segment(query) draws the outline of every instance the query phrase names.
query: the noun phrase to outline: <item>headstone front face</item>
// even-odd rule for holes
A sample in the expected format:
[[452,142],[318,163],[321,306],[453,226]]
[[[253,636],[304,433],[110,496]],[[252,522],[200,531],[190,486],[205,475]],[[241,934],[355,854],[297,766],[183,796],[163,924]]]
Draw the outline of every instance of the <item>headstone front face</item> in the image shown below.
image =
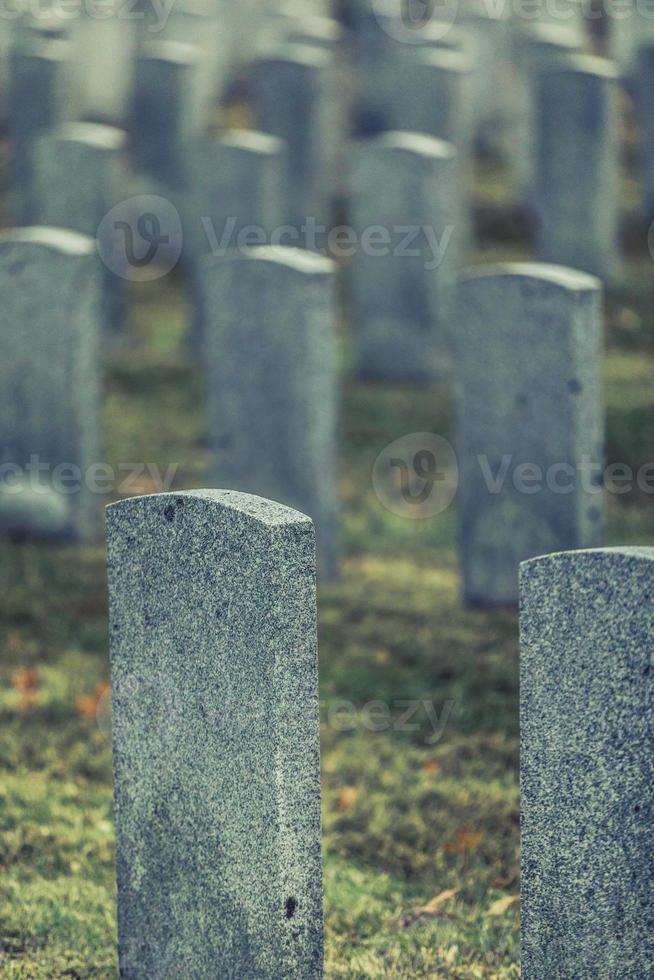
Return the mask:
[[334,348],[336,311],[334,263],[316,254],[288,248],[260,247],[224,259],[207,259],[203,272],[206,318],[205,356],[214,484],[261,494],[308,513],[316,525],[320,572],[328,579],[336,574],[338,557],[336,469],[337,386]]
[[329,56],[322,50],[304,45],[287,44],[280,47],[277,51],[256,60],[252,69],[253,101],[255,115],[259,129],[285,141],[288,147],[286,176],[288,208],[284,221],[299,231],[309,218],[324,223],[328,217],[329,199],[333,183],[333,175],[329,173],[329,161],[334,158],[330,148],[328,89]]
[[206,140],[195,149],[185,235],[195,323],[194,335],[196,350],[201,351],[204,317],[200,262],[205,255],[224,257],[229,251],[270,243],[276,232],[281,232],[285,211],[285,161],[286,145],[276,137],[253,131],[229,131],[219,140]]
[[654,632],[654,549],[621,548],[549,555],[528,562],[521,567],[521,618],[522,976],[527,980],[541,980],[545,977],[640,980],[654,974],[653,904],[651,862],[654,849],[654,756],[652,738],[654,699],[652,636]]
[[459,391],[457,448],[459,467],[458,519],[465,603],[475,606],[515,605],[518,597],[518,568],[521,561],[552,551],[599,546],[602,542],[601,472],[603,461],[603,426],[600,392],[601,290],[597,279],[550,265],[487,266],[460,279],[457,309],[457,360]]
[[196,130],[197,118],[193,110],[194,86],[194,74],[197,66],[198,52],[194,46],[176,41],[152,41],[143,45],[136,62],[130,113],[130,131],[132,151],[136,167],[162,187],[177,190],[183,189],[187,182],[187,144]]
[[639,52],[635,83],[641,142],[641,171],[642,199],[646,220],[650,222],[654,221],[654,42],[642,46]]
[[536,107],[538,124],[536,150],[536,192],[539,222],[537,248],[539,259],[579,269],[607,280],[615,279],[618,269],[618,167],[615,72],[608,62],[588,56],[573,56],[563,64],[549,66],[538,73]]
[[127,10],[121,0],[110,0],[102,5],[102,16],[95,16],[92,6],[81,5],[76,17],[71,22],[71,40],[75,93],[79,118],[99,120],[118,125],[125,124],[132,81],[133,69],[142,22],[138,18],[139,10]]
[[70,48],[65,40],[33,38],[24,40],[12,50],[10,61],[8,104],[8,128],[10,143],[9,169],[10,175],[10,209],[15,223],[25,225],[33,222],[32,203],[32,153],[33,141],[46,130],[62,121],[67,93],[67,60]]
[[322,905],[315,562],[314,534],[310,519],[279,504],[237,493],[209,490],[135,498],[109,507],[107,512],[120,960],[121,976],[127,979],[245,977],[255,980],[318,980],[322,966]]
[[[40,225],[69,229],[97,240],[105,226],[103,219],[120,200],[121,189],[126,171],[126,140],[124,131],[114,127],[90,123],[72,123],[51,130],[35,142],[33,152],[33,209],[36,222]],[[123,280],[103,266],[103,315],[111,343],[119,337],[124,326],[126,300]],[[110,246],[108,242],[98,242],[102,254],[107,254]]]
[[4,313],[4,325],[0,335],[0,459],[12,474],[0,489],[0,532],[5,534],[93,539],[101,524],[100,502],[92,470],[99,462],[98,352],[100,313],[100,280],[94,241],[71,232],[44,228],[31,228],[0,235],[0,299]]
[[357,143],[353,148],[350,194],[350,208],[357,241],[351,269],[356,374],[363,378],[401,382],[428,382],[448,375],[451,357],[450,310],[452,284],[460,260],[463,229],[457,152],[451,144],[421,134],[394,132]]
[[436,137],[454,144],[462,154],[468,149],[471,137],[471,121],[468,117],[468,108],[465,87],[471,71],[471,63],[463,53],[451,50],[429,48],[416,51],[411,59],[397,66],[390,96],[389,111],[392,129],[417,132]]

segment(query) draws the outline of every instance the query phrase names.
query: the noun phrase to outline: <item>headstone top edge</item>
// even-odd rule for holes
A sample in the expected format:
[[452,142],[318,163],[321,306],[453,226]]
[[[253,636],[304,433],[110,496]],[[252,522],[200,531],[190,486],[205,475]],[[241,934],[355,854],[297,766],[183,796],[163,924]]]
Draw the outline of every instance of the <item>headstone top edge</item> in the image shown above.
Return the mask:
[[205,264],[211,268],[219,267],[228,263],[259,262],[283,266],[298,272],[310,275],[325,275],[335,273],[335,264],[333,260],[323,255],[294,247],[278,245],[257,245],[239,249],[222,256],[206,256]]
[[67,254],[83,256],[95,254],[96,244],[93,238],[67,229],[45,226],[29,226],[22,228],[10,228],[0,232],[0,246],[19,244],[37,245]]
[[237,491],[225,490],[202,489],[196,490],[134,496],[107,506],[107,516],[124,514],[135,508],[139,508],[145,503],[156,504],[159,508],[167,503],[176,505],[179,500],[184,502],[195,500],[214,505],[219,510],[232,511],[245,515],[266,528],[298,526],[313,527],[313,522],[308,516],[290,507],[268,499]]
[[149,60],[167,61],[173,63],[183,65],[195,65],[200,59],[200,51],[196,45],[181,41],[159,39],[146,41],[143,45],[139,57]]
[[454,144],[439,138],[418,132],[401,130],[392,130],[368,140],[358,140],[358,147],[372,146],[380,148],[409,152],[436,159],[454,159],[457,155],[457,150]]
[[458,284],[462,285],[486,278],[513,277],[513,278],[538,280],[552,284],[571,291],[602,291],[602,283],[597,277],[571,268],[548,263],[530,262],[508,262],[476,266],[464,269],[458,277]]
[[546,44],[568,50],[578,51],[582,50],[578,35],[574,28],[560,24],[536,23],[528,23],[520,27],[519,35],[520,39],[529,43]]
[[424,67],[432,67],[455,71],[464,74],[472,71],[472,62],[470,56],[463,51],[442,47],[426,47],[417,49],[410,65]]
[[547,75],[585,75],[609,81],[617,80],[620,76],[617,66],[609,59],[581,52],[583,53],[573,53],[564,60],[547,66],[544,70]]
[[64,141],[89,143],[99,148],[114,149],[122,149],[126,144],[126,131],[119,127],[103,123],[80,121],[66,123],[49,131],[45,138],[54,138]]
[[223,146],[249,150],[253,152],[266,153],[273,155],[281,152],[285,144],[284,140],[274,135],[257,130],[239,129],[225,131],[212,141],[213,145],[217,148]]
[[535,557],[520,563],[520,573],[521,577],[533,569],[550,565],[562,566],[586,559],[609,560],[613,558],[622,558],[642,562],[654,562],[654,547],[646,546],[615,546],[591,549],[579,549],[552,553]]

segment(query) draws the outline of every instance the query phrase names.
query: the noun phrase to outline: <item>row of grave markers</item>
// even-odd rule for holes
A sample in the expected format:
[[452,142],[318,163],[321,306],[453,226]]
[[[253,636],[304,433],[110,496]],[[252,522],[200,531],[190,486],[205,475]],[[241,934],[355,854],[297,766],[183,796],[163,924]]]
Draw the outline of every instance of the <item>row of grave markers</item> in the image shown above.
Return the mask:
[[[281,57],[260,59],[252,73],[253,99],[264,134],[234,134],[189,156],[183,94],[192,61],[179,47],[142,61],[146,78],[134,102],[147,122],[131,151],[137,167],[167,189],[194,231],[186,237],[204,370],[216,485],[234,488],[132,499],[108,508],[108,536],[121,973],[126,976],[318,977],[322,962],[315,553],[312,521],[288,507],[242,493],[264,494],[309,514],[315,523],[321,572],[329,578],[338,566],[336,304],[335,266],[325,257],[289,247],[251,247],[236,255],[203,257],[197,214],[270,227],[326,213],[325,183],[317,177],[328,151],[318,75],[328,65],[323,54],[295,45]],[[602,467],[600,382],[601,285],[583,272],[546,265],[505,265],[459,274],[468,234],[460,178],[471,153],[471,130],[461,116],[466,69],[454,44],[451,51],[421,52],[416,62],[428,83],[450,92],[433,117],[435,100],[402,95],[396,65],[389,128],[368,108],[375,134],[346,157],[353,226],[360,238],[372,225],[419,227],[418,257],[355,254],[352,263],[353,340],[358,374],[388,380],[457,379],[460,544],[466,603],[505,606],[518,600],[518,565],[522,565],[523,976],[640,977],[653,968],[647,867],[652,832],[649,633],[654,553],[638,549],[601,551],[602,499],[597,485],[549,486],[532,495],[508,480],[492,493],[485,477],[500,474],[505,458],[546,471]],[[87,474],[100,460],[99,382],[103,319],[113,343],[123,315],[120,275],[96,263],[94,229],[116,202],[121,131],[87,125],[62,133],[46,132],[55,115],[25,140],[28,208],[38,207],[40,226],[11,231],[0,237],[0,292],[10,327],[0,334],[0,418],[18,492],[0,495],[0,530],[88,540],[98,535],[100,511],[86,482],[73,495],[56,489],[51,476],[63,462]],[[520,186],[542,216],[540,254],[611,279],[616,265],[615,136],[608,71],[575,53],[562,64],[540,67],[528,96],[539,123],[524,136],[532,152]],[[200,201],[174,196],[196,162],[201,178],[190,181]],[[46,470],[37,486],[23,478],[35,455]],[[435,269],[428,266],[450,227],[455,235]],[[564,110],[582,105],[584,127]],[[409,117],[415,132],[392,130]],[[73,173],[80,193],[65,195]]]

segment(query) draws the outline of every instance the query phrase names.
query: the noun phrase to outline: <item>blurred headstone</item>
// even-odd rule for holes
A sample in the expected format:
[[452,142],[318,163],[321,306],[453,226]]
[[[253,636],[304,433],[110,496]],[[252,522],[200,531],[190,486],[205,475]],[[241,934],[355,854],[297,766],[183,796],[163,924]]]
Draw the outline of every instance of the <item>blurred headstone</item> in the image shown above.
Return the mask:
[[654,632],[654,548],[614,548],[541,556],[521,567],[521,677],[522,975],[529,980],[543,977],[640,979],[654,974],[654,940],[649,924],[652,916],[651,857],[654,847],[654,789],[652,636]]
[[131,498],[107,509],[114,777],[116,807],[119,950],[121,976],[135,980],[152,980],[157,977],[319,980],[323,947],[315,560],[314,530],[308,517],[277,504],[241,493],[201,490],[188,493]]
[[351,265],[352,315],[356,370],[358,377],[397,382],[427,382],[448,377],[451,366],[451,311],[452,283],[461,260],[461,241],[465,225],[462,215],[459,166],[456,150],[452,144],[419,133],[391,132],[353,145],[349,210],[357,239]]
[[646,221],[650,223],[654,221],[654,40],[650,44],[644,45],[640,48],[635,79],[635,85],[638,115],[640,126],[640,160],[641,170],[642,204]]
[[126,122],[137,48],[144,14],[132,3],[126,3],[122,0],[101,0],[101,16],[91,4],[82,4],[75,18],[71,19],[71,58],[73,62],[75,103],[78,117],[85,120],[99,121],[120,125]]
[[453,143],[462,156],[468,152],[471,136],[471,120],[466,99],[466,83],[471,71],[471,65],[465,54],[444,48],[427,48],[416,51],[411,61],[397,67],[389,108],[392,129],[423,133]]
[[[33,156],[34,178],[33,182],[35,222],[39,225],[66,228],[97,240],[99,234],[106,233],[107,222],[102,222],[108,212],[120,201],[126,169],[125,161],[126,145],[125,133],[116,127],[90,123],[72,123],[50,130],[35,141]],[[126,301],[123,278],[103,266],[103,317],[108,333],[107,339],[110,345],[120,338],[124,326]],[[100,243],[102,255],[110,246],[109,242]]]
[[293,248],[255,247],[226,258],[207,259],[202,273],[205,301],[205,358],[213,479],[216,485],[259,493],[308,513],[316,525],[319,569],[326,579],[336,576],[338,560],[337,434],[337,384],[335,358],[336,288],[333,262],[317,254]]
[[537,251],[541,260],[575,268],[607,280],[615,280],[619,269],[618,241],[619,195],[615,71],[609,63],[595,57],[576,55],[561,63],[543,68],[538,72],[536,104],[537,131],[536,150],[536,199],[538,214]]
[[518,569],[520,562],[537,555],[565,549],[595,547],[602,544],[602,503],[603,427],[600,388],[600,354],[602,327],[601,286],[595,278],[556,266],[511,264],[482,268],[460,277],[457,308],[458,431],[457,446],[460,477],[458,515],[464,599],[471,606],[504,606],[518,602]]
[[0,299],[5,323],[0,334],[0,448],[3,476],[0,488],[0,532],[15,535],[93,539],[101,527],[100,480],[106,481],[106,474],[96,472],[99,462],[99,410],[98,369],[100,282],[97,257],[93,240],[66,230],[30,227],[0,234]]
[[253,102],[257,125],[263,131],[284,140],[288,147],[287,158],[286,193],[289,209],[284,219],[299,232],[308,220],[323,223],[328,220],[330,198],[334,188],[334,179],[329,167],[333,156],[329,144],[331,137],[329,130],[330,116],[328,74],[330,59],[327,53],[315,47],[288,44],[256,60],[252,67]]

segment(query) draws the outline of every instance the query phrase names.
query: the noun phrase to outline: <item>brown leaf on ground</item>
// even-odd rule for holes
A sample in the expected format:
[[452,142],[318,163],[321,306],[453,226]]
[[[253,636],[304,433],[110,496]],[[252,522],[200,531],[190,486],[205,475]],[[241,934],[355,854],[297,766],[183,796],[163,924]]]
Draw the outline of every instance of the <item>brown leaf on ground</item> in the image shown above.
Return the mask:
[[341,791],[337,800],[334,808],[336,812],[343,812],[352,806],[356,801],[358,794],[358,789],[353,786],[346,786]]
[[96,718],[101,701],[111,688],[107,681],[101,681],[96,687],[92,693],[78,698],[75,703],[75,710],[80,717],[89,718]]
[[446,902],[454,899],[461,889],[453,888],[444,890],[432,899],[425,905],[414,910],[402,918],[402,926],[407,927],[424,917],[432,918],[446,915],[440,907]]
[[512,895],[510,896],[505,896],[492,903],[488,910],[488,914],[492,916],[499,916],[505,913],[513,905],[520,901],[520,895]]
[[462,828],[458,832],[454,841],[449,842],[444,845],[443,850],[449,854],[458,854],[463,855],[470,851],[476,850],[481,844],[483,840],[483,834],[479,832],[471,831]]
[[423,771],[429,773],[436,773],[441,772],[442,766],[439,760],[435,759],[429,759],[425,761],[422,767]]

